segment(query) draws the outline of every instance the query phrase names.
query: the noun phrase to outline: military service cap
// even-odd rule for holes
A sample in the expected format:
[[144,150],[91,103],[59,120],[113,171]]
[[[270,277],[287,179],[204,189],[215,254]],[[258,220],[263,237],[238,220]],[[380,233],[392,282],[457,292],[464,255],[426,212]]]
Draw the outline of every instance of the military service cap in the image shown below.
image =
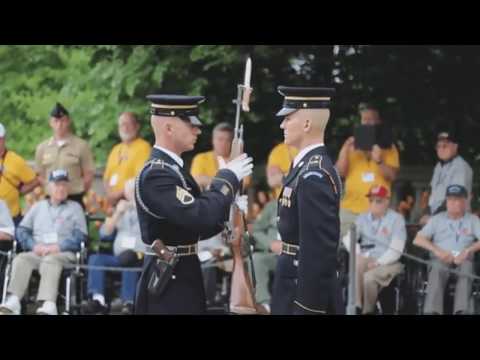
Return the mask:
[[454,184],[447,187],[446,192],[446,197],[462,197],[466,198],[468,197],[468,193],[467,189],[463,186]]
[[201,126],[202,124],[198,117],[199,110],[198,106],[206,99],[202,96],[167,95],[148,95],[147,99],[151,101],[151,114],[157,116],[178,117],[185,121],[189,122],[193,125],[197,126]]
[[69,115],[69,113],[61,103],[57,102],[53,109],[51,111],[50,116],[56,118],[61,118]]
[[286,116],[300,109],[328,109],[330,106],[331,99],[335,92],[335,88],[307,87],[295,87],[279,86],[278,91],[284,98],[283,108],[277,113],[277,116]]
[[62,169],[56,169],[58,170],[54,170],[50,173],[49,180],[50,182],[69,181],[68,173],[66,170]]

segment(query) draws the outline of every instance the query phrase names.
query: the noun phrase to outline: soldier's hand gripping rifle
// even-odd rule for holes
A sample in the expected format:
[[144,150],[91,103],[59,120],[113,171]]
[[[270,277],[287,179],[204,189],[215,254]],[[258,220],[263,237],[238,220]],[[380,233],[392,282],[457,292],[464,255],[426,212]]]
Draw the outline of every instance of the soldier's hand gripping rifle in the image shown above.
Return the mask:
[[[229,221],[226,227],[225,236],[231,248],[233,256],[233,264],[229,310],[231,313],[240,314],[255,314],[261,312],[261,308],[256,304],[255,297],[255,290],[256,282],[252,259],[253,245],[252,238],[248,231],[245,215],[234,203],[230,210],[230,214]],[[231,151],[230,158],[232,160],[244,152],[243,132],[243,125],[240,118],[241,112],[249,112],[249,105],[250,95],[253,89],[250,86],[252,62],[248,57],[246,65],[244,84],[237,86],[237,98],[233,101],[236,105],[236,112],[234,134]],[[248,269],[245,263],[243,254],[246,249],[248,255],[252,273],[251,278]],[[245,234],[249,244],[243,245],[244,234]]]

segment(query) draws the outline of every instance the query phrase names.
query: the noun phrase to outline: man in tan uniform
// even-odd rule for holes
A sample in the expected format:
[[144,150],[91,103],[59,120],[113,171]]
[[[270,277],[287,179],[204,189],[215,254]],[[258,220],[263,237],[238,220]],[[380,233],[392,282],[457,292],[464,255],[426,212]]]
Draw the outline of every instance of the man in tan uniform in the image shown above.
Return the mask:
[[87,142],[72,134],[70,126],[71,122],[68,111],[58,102],[51,112],[50,125],[53,131],[53,136],[39,145],[36,150],[35,161],[36,169],[39,174],[43,185],[46,185],[46,179],[48,179],[52,170],[61,168],[67,171],[70,178],[69,199],[76,201],[83,206],[82,198],[92,185],[95,170],[95,166],[91,150]]

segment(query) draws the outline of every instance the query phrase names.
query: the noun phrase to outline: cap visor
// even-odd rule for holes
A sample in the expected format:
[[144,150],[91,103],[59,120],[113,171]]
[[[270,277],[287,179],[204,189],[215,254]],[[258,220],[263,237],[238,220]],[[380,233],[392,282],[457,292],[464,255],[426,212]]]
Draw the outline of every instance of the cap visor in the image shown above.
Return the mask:
[[276,116],[281,117],[286,116],[298,110],[299,109],[283,108],[276,114]]
[[188,116],[188,120],[189,119],[191,124],[195,126],[201,126],[203,125],[200,120],[197,116]]
[[65,181],[68,182],[69,180],[70,179],[63,177],[58,177],[60,178],[55,178],[50,181],[52,182],[56,182],[54,183],[59,182]]

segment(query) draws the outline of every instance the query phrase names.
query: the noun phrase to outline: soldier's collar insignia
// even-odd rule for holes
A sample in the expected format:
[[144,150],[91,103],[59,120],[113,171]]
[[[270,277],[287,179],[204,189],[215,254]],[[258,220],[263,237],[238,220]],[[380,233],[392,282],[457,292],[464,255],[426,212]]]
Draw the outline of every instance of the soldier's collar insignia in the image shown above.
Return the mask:
[[188,191],[184,189],[179,186],[177,186],[176,189],[176,196],[179,201],[184,205],[189,205],[193,203],[195,199]]

